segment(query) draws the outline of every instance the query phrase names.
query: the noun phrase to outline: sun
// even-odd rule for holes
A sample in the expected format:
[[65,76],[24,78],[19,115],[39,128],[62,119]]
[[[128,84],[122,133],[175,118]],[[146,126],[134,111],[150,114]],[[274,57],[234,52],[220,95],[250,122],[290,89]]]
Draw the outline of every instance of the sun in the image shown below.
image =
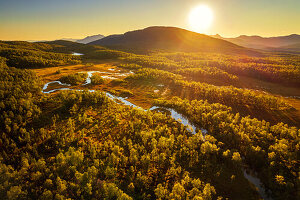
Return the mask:
[[200,5],[192,9],[189,15],[189,25],[191,30],[197,32],[201,33],[205,33],[211,25],[213,21],[213,12],[210,7],[209,7],[205,5]]

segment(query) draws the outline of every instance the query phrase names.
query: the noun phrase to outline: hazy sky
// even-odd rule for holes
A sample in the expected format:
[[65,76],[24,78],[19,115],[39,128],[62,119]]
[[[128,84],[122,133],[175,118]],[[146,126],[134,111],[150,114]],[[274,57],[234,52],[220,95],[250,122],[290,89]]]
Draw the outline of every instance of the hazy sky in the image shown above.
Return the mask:
[[295,33],[300,34],[300,0],[194,0],[0,0],[0,40],[50,40],[62,38],[82,38],[88,35],[101,34],[108,35],[110,34],[123,33],[130,30],[139,29],[155,25],[174,26],[189,29],[188,22],[188,16],[191,9],[200,4],[204,4],[208,6],[213,10],[214,16],[214,20],[209,30],[205,34],[214,34],[218,33],[227,37],[237,36],[242,34],[251,35],[271,36],[284,35]]

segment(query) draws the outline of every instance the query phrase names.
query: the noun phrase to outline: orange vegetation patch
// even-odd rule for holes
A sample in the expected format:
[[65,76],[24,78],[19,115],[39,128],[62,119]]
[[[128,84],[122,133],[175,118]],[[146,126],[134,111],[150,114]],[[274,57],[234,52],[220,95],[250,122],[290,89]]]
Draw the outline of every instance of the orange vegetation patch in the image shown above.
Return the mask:
[[112,61],[107,63],[93,64],[91,65],[85,64],[71,65],[65,66],[51,67],[47,68],[33,69],[41,79],[42,81],[47,82],[51,81],[58,80],[61,76],[74,73],[86,71],[100,71],[109,72],[109,69],[114,68],[117,66],[118,62],[114,61]]

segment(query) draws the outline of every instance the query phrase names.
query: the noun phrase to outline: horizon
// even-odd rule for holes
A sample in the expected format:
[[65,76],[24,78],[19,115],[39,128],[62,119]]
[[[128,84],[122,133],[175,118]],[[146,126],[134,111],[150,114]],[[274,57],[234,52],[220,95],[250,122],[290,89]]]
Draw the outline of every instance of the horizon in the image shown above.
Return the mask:
[[[141,30],[152,27],[171,27],[178,28],[193,32],[198,33],[198,32],[183,28],[179,27],[171,26],[149,26],[147,27],[133,30],[129,30],[123,33],[114,33],[109,35],[105,35],[100,33],[91,35],[87,35],[80,37],[68,37],[52,39],[30,40],[1,40],[0,38],[0,41],[18,41],[37,42],[51,41],[62,40],[67,40],[65,41],[72,40],[79,40],[84,39],[88,37],[99,35],[103,35],[105,37],[112,35],[124,34],[128,32],[139,30]],[[218,33],[214,34],[210,34],[200,33],[198,34],[203,34],[211,37],[213,36],[217,36],[217,35],[225,39],[237,38],[241,36],[254,37],[269,38],[282,37],[296,35],[300,35],[300,34],[296,33],[292,33],[284,35],[263,36],[261,35],[245,35],[243,34],[232,37],[228,37],[224,36],[223,35]]]
[[300,2],[295,0],[288,0],[284,2],[277,0],[270,2],[267,0],[257,1],[244,1],[228,0],[225,5],[221,0],[205,1],[188,0],[183,2],[178,0],[173,1],[169,0],[162,2],[157,0],[150,2],[143,2],[135,0],[125,1],[117,0],[109,2],[103,1],[89,0],[84,3],[78,0],[70,2],[66,0],[43,1],[31,0],[25,2],[18,0],[6,1],[0,0],[0,40],[23,40],[28,41],[55,40],[63,38],[80,39],[90,36],[101,34],[106,36],[114,34],[122,34],[128,31],[143,29],[152,26],[169,26],[181,28],[188,30],[194,31],[188,21],[191,10],[200,5],[204,5],[212,11],[213,19],[207,28],[197,32],[208,35],[214,35],[218,34],[226,38],[230,38],[237,37],[241,35],[253,36],[270,37],[283,36],[300,33],[300,28],[299,24],[300,18],[299,12]]

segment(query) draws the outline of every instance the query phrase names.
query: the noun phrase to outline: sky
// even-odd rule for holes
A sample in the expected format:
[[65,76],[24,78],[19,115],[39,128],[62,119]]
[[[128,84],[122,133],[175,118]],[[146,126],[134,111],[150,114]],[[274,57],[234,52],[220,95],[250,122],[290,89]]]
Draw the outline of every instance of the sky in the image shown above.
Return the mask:
[[101,34],[106,36],[112,34],[118,34],[133,30],[145,28],[151,26],[173,26],[191,30],[188,21],[189,14],[193,8],[199,5],[207,5],[213,12],[213,21],[210,27],[203,33],[211,35],[215,34],[219,34],[224,37],[235,37],[241,35],[258,35],[267,37],[272,36],[295,34],[300,34],[300,0],[0,0],[0,40],[51,40],[65,38],[71,38],[80,39],[90,35]]

